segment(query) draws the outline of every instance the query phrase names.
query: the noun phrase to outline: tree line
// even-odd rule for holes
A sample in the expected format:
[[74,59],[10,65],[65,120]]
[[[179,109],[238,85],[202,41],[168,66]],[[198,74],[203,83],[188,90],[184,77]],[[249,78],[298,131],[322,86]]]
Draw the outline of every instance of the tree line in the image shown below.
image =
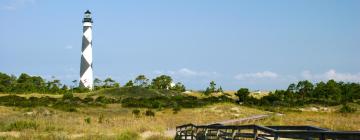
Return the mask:
[[123,86],[126,87],[133,87],[135,86],[145,88],[160,90],[171,90],[180,92],[184,92],[186,89],[185,85],[180,82],[174,83],[172,77],[171,77],[167,75],[161,75],[151,80],[151,83],[150,80],[144,75],[139,75],[134,80],[130,80]]
[[304,81],[300,81],[296,84],[290,84],[286,90],[277,90],[273,92],[270,92],[268,96],[265,96],[259,99],[252,96],[247,88],[242,88],[237,91],[236,95],[239,99],[238,102],[248,105],[269,106],[269,105],[274,106],[296,106],[308,104],[334,105],[345,104],[351,102],[359,102],[360,98],[360,83],[353,83],[337,82],[334,80],[330,80],[326,82],[319,82],[314,84],[309,81],[305,80]]
[[[334,80],[330,80],[326,82],[311,83],[310,81],[304,80],[297,83],[290,84],[287,89],[270,92],[270,94],[259,99],[250,95],[249,89],[245,88],[242,88],[237,91],[236,96],[238,96],[238,102],[247,105],[270,106],[294,106],[312,103],[326,105],[332,105],[345,104],[349,102],[360,102],[360,83],[352,83],[338,82]],[[79,87],[77,80],[72,81],[74,85],[68,86],[61,83],[59,79],[52,78],[52,80],[46,80],[39,76],[31,76],[25,73],[23,73],[18,77],[0,72],[0,92],[5,93],[52,93],[61,94],[69,92],[73,92],[77,93],[90,91],[88,89]],[[127,88],[136,87],[159,90],[169,90],[179,92],[183,92],[187,89],[181,82],[174,83],[172,77],[165,75],[161,75],[150,80],[144,75],[139,75],[134,79],[129,81],[122,86],[117,82],[111,78],[107,78],[103,80],[95,78],[94,83],[94,90],[98,90],[108,88],[120,88],[118,87]],[[215,82],[211,81],[209,85],[204,92],[205,95],[215,92],[224,92],[221,86],[217,86]]]
[[[87,88],[83,88],[78,86],[78,80],[73,80],[73,85],[69,86],[61,83],[61,81],[53,77],[52,80],[46,80],[40,76],[31,76],[23,72],[18,78],[14,75],[9,75],[0,72],[0,92],[5,93],[53,93],[62,94],[70,91],[77,93],[87,92],[90,90]],[[144,75],[139,75],[133,80],[128,81],[123,87],[138,87],[155,89],[160,90],[170,90],[182,92],[186,90],[185,86],[180,82],[173,84],[173,80],[170,76],[164,75],[159,76],[155,78],[151,81]],[[98,90],[108,88],[117,88],[121,87],[119,83],[109,77],[103,80],[96,78],[94,80],[94,90]]]

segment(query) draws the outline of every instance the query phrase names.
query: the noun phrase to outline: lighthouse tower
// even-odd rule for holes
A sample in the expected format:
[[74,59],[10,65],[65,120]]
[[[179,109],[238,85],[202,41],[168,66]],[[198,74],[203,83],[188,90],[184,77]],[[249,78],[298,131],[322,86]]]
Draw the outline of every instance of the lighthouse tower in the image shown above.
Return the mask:
[[93,87],[93,78],[92,59],[92,24],[93,22],[91,16],[91,12],[88,10],[87,10],[84,15],[83,24],[83,30],[82,47],[80,71],[80,81],[79,86],[82,87],[92,89]]

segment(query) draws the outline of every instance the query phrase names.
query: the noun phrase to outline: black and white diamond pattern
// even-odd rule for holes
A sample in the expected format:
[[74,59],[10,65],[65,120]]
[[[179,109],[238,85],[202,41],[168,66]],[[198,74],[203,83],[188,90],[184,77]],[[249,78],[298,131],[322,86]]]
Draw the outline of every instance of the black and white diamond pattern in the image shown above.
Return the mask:
[[80,68],[80,86],[92,89],[93,87],[93,79],[92,60],[92,26],[90,22],[84,22],[83,32],[82,47],[81,65]]

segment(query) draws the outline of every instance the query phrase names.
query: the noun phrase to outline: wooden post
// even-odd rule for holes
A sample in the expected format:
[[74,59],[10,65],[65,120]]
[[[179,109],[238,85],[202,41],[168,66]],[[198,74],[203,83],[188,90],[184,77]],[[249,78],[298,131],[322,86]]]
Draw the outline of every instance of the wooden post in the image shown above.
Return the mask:
[[279,136],[276,134],[274,134],[274,140],[279,140]]
[[254,139],[256,140],[258,136],[258,132],[256,127],[254,127],[254,133],[253,131],[254,135]]
[[191,132],[191,140],[193,140],[194,134],[193,129]]
[[319,140],[326,140],[324,133],[321,133]]

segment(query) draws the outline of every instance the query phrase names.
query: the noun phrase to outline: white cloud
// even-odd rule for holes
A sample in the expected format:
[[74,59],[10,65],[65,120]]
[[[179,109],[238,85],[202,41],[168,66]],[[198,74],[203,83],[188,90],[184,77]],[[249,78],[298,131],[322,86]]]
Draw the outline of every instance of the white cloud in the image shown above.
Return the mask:
[[353,82],[360,82],[360,73],[354,73],[356,74],[348,73],[339,73],[335,71],[337,70],[331,69],[327,71],[328,72],[317,74],[313,74],[309,71],[303,71],[302,74],[302,78],[309,80],[318,81],[326,81],[332,79],[337,80],[335,81]]
[[72,45],[69,45],[65,46],[65,49],[73,49],[73,46]]
[[279,75],[277,73],[269,71],[262,71],[264,72],[248,73],[242,73],[235,76],[235,79],[240,80],[250,80],[265,79],[275,79],[279,77]]
[[181,69],[173,71],[166,71],[166,72],[158,70],[154,71],[154,74],[164,74],[180,77],[215,77],[219,75],[217,72],[211,72],[201,71],[197,71],[186,68],[181,68]]
[[13,11],[18,9],[19,8],[23,7],[30,4],[31,5],[35,4],[37,2],[34,0],[9,0],[7,4],[2,6],[1,9],[9,11]]

